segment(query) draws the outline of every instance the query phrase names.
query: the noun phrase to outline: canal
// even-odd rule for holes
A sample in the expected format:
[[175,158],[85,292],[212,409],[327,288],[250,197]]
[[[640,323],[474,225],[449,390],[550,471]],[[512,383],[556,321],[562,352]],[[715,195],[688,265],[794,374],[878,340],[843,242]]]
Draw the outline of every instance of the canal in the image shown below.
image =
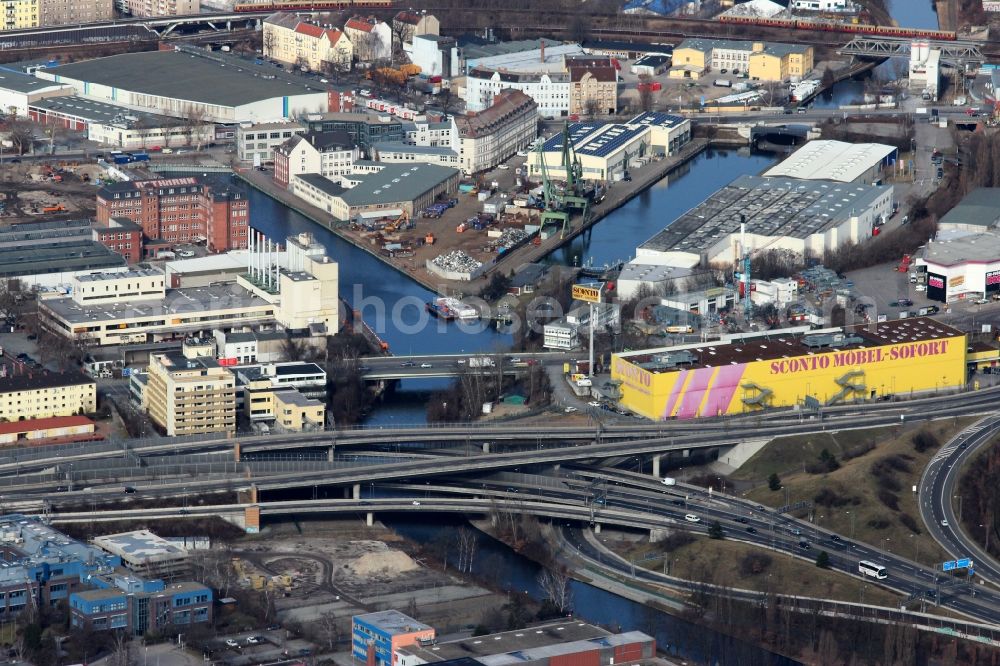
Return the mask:
[[[304,231],[311,232],[340,266],[340,294],[350,303],[389,345],[395,354],[419,354],[491,352],[510,347],[511,338],[480,322],[470,325],[427,318],[423,305],[433,294],[373,256],[344,241],[328,230],[256,189],[249,188],[252,226],[277,241]],[[771,155],[750,154],[747,150],[711,149],[704,152],[600,222],[587,234],[549,256],[549,262],[567,265],[579,265],[589,262],[596,266],[632,258],[635,248],[684,212],[698,204],[712,192],[740,175],[759,173],[775,161]],[[395,425],[424,423],[427,400],[432,392],[448,386],[447,379],[403,381],[389,400],[378,406],[368,418],[369,425]]]
[[[571,581],[573,611],[576,616],[586,621],[608,627],[615,631],[641,631],[656,638],[658,649],[673,656],[705,664],[753,666],[794,666],[799,662],[733,638],[579,581]],[[540,565],[522,556],[503,544],[477,531],[478,546],[472,574],[492,587],[513,592],[525,592],[535,600],[542,601],[544,597],[537,581]],[[410,515],[382,518],[385,524],[412,541],[425,545],[451,538],[455,529],[466,523],[457,518],[440,517],[431,520],[415,521]],[[469,623],[476,623],[479,618],[469,618]]]

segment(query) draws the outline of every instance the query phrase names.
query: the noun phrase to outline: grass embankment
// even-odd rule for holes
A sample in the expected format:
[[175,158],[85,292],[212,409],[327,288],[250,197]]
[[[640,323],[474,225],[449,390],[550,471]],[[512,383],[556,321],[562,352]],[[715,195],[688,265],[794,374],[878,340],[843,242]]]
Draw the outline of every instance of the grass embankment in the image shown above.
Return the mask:
[[[638,542],[633,544],[613,543],[608,544],[623,556],[637,561],[637,566],[663,571],[664,562],[662,558],[638,562],[647,556],[663,554],[668,560],[668,570],[671,575],[684,579],[731,587],[765,592],[770,591],[796,595],[888,606],[898,606],[899,596],[856,577],[816,567],[812,562],[727,539],[716,540],[701,536],[695,537],[680,532],[661,543]],[[813,550],[810,554],[813,558],[819,551]]]
[[[749,499],[774,507],[805,500],[813,502],[813,520],[820,526],[930,566],[948,557],[927,533],[919,514],[916,494],[911,490],[918,484],[923,468],[941,446],[979,417],[937,421],[910,428],[885,428],[874,431],[851,431],[778,439],[760,451],[739,471],[740,478],[762,484],[745,493]],[[779,473],[782,489],[772,492],[765,479],[773,472]],[[833,455],[821,459],[824,450]],[[916,445],[920,439],[926,448]]]

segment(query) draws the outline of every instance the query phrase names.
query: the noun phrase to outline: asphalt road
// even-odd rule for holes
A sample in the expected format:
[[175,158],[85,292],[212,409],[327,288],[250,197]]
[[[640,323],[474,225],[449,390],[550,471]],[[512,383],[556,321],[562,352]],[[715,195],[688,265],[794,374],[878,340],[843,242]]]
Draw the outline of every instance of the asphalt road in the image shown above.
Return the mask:
[[940,449],[925,469],[919,485],[919,508],[923,521],[931,534],[955,559],[969,558],[973,560],[975,576],[995,584],[1000,584],[1000,564],[962,530],[959,517],[955,513],[952,500],[955,496],[961,471],[966,463],[991,444],[1000,428],[1000,416],[992,416],[979,421],[954,437]]

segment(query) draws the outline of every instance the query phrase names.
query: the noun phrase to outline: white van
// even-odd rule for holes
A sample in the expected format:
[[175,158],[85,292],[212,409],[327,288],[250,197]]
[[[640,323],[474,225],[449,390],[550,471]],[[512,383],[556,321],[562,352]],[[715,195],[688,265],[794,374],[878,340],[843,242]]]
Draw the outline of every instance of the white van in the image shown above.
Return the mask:
[[671,477],[664,477],[662,480],[662,484],[666,486],[675,486],[676,484],[676,479]]

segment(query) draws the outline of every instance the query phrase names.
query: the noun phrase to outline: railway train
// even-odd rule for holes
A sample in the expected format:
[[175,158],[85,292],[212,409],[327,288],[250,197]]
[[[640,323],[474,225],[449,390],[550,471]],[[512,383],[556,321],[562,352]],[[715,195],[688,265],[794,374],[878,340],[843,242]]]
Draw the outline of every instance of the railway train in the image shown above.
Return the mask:
[[268,2],[256,3],[238,3],[234,5],[234,12],[254,12],[303,11],[333,11],[355,9],[387,9],[393,7],[393,0],[273,0]]
[[838,23],[796,18],[777,18],[720,16],[717,20],[727,23],[747,24],[805,30],[865,34],[889,37],[908,38],[948,41],[956,41],[956,32],[879,25]]

